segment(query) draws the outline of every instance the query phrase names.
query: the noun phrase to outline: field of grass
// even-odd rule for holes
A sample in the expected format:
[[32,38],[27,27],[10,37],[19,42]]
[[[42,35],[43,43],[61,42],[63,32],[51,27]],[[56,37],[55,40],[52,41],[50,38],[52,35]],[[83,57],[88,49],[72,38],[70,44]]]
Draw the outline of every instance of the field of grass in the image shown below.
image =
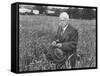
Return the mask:
[[[49,46],[54,37],[54,36],[56,33],[59,21],[58,23],[58,17],[42,16],[27,16],[29,15],[24,16],[20,15],[19,24],[20,24],[20,28],[19,39],[20,39],[19,46],[19,70],[22,71],[28,71],[45,70],[51,70],[56,69],[56,64],[49,61],[47,59],[44,52],[49,52],[45,49],[48,48],[49,48]],[[96,65],[96,21],[94,20],[81,20],[71,19],[69,22],[71,25],[77,29],[79,33],[79,37],[77,49],[77,53],[79,53],[81,55],[82,59],[82,63],[80,68],[83,67],[83,68],[88,67],[95,67]],[[76,68],[78,68],[77,66]]]

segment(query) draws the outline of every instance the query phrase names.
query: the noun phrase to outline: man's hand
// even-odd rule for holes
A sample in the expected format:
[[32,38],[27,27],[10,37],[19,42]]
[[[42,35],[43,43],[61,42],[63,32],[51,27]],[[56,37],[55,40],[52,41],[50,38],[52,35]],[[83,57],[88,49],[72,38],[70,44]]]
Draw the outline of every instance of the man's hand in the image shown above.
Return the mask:
[[63,44],[59,43],[55,45],[59,48],[63,46],[61,45]]
[[56,43],[56,41],[53,41],[52,44],[52,46],[58,47],[58,48],[62,47],[62,44],[60,43]]
[[56,41],[53,41],[52,44],[52,46],[56,46]]

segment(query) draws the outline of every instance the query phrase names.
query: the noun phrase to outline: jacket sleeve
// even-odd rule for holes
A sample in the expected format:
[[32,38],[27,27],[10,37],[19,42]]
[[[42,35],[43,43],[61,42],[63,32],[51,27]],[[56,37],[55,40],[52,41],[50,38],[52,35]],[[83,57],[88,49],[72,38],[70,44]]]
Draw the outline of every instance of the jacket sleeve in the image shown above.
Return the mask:
[[65,50],[72,50],[76,49],[78,41],[78,32],[76,31],[74,31],[70,38],[71,38],[71,40],[67,42],[63,42],[62,44],[62,48],[61,46],[60,49]]

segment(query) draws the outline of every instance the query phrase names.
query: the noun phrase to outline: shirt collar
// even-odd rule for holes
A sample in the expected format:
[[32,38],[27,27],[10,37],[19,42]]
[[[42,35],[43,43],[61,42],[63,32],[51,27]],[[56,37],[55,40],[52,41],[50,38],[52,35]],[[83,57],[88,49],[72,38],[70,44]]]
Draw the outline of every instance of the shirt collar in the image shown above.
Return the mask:
[[64,32],[67,28],[68,26],[68,23],[63,29]]

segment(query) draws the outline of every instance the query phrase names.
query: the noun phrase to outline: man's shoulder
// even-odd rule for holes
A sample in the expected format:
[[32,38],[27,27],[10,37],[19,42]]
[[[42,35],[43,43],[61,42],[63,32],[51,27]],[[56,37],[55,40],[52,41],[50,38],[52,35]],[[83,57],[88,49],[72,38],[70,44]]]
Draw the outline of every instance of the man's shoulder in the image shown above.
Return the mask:
[[70,24],[69,23],[70,29],[70,30],[77,31],[77,29]]
[[73,33],[78,33],[78,30],[70,24],[69,25],[70,28],[68,29]]

